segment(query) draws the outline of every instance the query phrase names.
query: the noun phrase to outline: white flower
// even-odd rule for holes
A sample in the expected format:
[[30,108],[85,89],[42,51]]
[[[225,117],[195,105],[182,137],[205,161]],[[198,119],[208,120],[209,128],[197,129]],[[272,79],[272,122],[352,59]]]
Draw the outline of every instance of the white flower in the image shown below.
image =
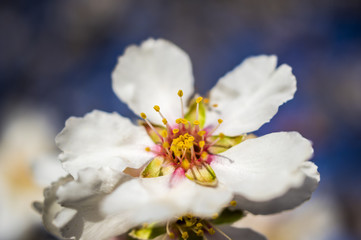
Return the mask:
[[35,200],[41,199],[42,193],[42,188],[49,184],[52,180],[56,180],[63,172],[60,164],[56,159],[57,152],[53,143],[54,132],[48,118],[44,114],[37,111],[29,110],[19,109],[6,114],[7,119],[5,123],[2,127],[2,133],[0,143],[0,239],[5,239],[10,240],[24,238],[24,234],[30,231],[35,224],[40,224],[40,218],[31,208],[31,203]]
[[[62,180],[47,190],[44,210],[52,213],[47,217],[56,216],[54,221],[46,220],[45,224],[60,235],[85,239],[104,239],[121,234],[145,222],[174,222],[174,218],[189,213],[197,217],[208,218],[222,209],[233,199],[232,206],[255,213],[271,213],[293,208],[308,199],[318,183],[319,177],[316,166],[309,160],[313,153],[311,143],[296,132],[281,132],[251,139],[245,134],[256,130],[273,117],[281,104],[291,99],[296,89],[296,81],[288,65],[277,66],[276,56],[261,56],[249,58],[231,72],[219,80],[218,84],[211,90],[209,100],[201,97],[190,98],[193,92],[193,78],[190,60],[187,54],[168,41],[148,39],[139,46],[130,46],[120,58],[113,75],[113,89],[120,99],[145,120],[138,127],[119,114],[94,111],[81,118],[70,118],[56,140],[63,152],[60,157],[64,168],[73,176]],[[121,172],[141,168],[140,178],[131,178]],[[191,102],[187,110],[186,102]],[[56,209],[55,213],[48,209]]]

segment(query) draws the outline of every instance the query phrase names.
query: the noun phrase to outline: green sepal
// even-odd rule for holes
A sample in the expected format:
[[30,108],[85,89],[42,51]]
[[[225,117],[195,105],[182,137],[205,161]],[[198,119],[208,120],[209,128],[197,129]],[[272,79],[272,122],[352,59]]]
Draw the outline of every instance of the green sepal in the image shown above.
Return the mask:
[[166,233],[166,227],[164,226],[156,226],[156,224],[154,223],[144,227],[133,229],[129,234],[129,236],[134,239],[139,239],[144,240],[153,239],[161,235]]
[[226,224],[231,224],[239,220],[245,216],[244,212],[241,210],[235,209],[225,208],[216,219],[211,220],[212,223],[217,225]]
[[[139,125],[143,126],[146,130],[147,133],[151,139],[154,143],[160,143],[162,142],[158,135],[152,130],[146,122],[139,120]],[[153,126],[159,134],[162,133],[163,130],[167,130],[166,129],[164,126],[152,124]]]
[[206,163],[204,163],[200,166],[194,166],[187,170],[185,174],[186,177],[191,180],[201,185],[208,186],[216,186],[218,182],[216,175],[212,168]]
[[140,176],[144,178],[150,178],[162,176],[167,175],[173,172],[175,168],[171,165],[167,163],[165,163],[165,159],[162,157],[155,157],[154,159],[149,162],[149,163],[144,169],[141,173]]
[[[194,120],[196,120],[196,112],[197,104],[195,100],[196,99],[193,99],[189,107],[189,109],[187,113],[185,115],[185,119],[186,119],[192,123],[193,123]],[[206,119],[206,109],[204,104],[202,100],[199,104],[199,111],[198,120],[200,123],[200,128],[201,130],[204,126]]]
[[[240,136],[228,137],[230,136],[225,136],[221,139],[214,145],[209,148],[208,147],[208,152],[212,154],[218,154],[223,152],[236,145],[240,143],[245,140],[245,135],[238,135]],[[209,141],[212,142],[216,140],[219,136],[220,135],[213,135],[215,136],[211,136]]]

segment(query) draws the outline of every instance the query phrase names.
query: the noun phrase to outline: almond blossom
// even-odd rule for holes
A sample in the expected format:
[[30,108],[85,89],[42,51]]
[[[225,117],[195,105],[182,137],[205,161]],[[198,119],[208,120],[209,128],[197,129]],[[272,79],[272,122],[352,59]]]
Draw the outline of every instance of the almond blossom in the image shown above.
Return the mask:
[[157,234],[169,238],[187,239],[192,233],[204,238],[216,232],[229,239],[227,235],[216,226],[215,220],[223,218],[225,211],[241,216],[244,210],[257,214],[267,214],[293,208],[310,198],[319,181],[319,176],[316,165],[309,161],[313,154],[312,143],[296,132],[279,132],[257,137],[248,134],[258,129],[275,115],[280,105],[293,98],[296,88],[296,81],[290,67],[284,64],[277,67],[277,57],[264,55],[249,58],[219,80],[206,98],[193,93],[193,79],[191,63],[188,55],[169,41],[148,39],[139,46],[130,46],[120,58],[112,75],[113,89],[119,98],[128,105],[131,110],[142,118],[137,125],[116,113],[107,113],[96,110],[80,118],[71,117],[62,132],[56,138],[57,145],[64,152],[59,156],[64,168],[71,175],[58,181],[45,191],[45,200],[42,209],[44,222],[49,230],[60,237],[82,239],[106,239],[131,231],[132,237],[149,240],[159,225],[164,232]]

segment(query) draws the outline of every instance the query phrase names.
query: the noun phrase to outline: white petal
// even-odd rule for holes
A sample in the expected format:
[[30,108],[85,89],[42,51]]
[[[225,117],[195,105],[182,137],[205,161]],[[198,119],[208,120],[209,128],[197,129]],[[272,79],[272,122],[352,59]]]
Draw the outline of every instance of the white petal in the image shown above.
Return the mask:
[[317,166],[313,163],[309,161],[303,163],[301,167],[301,171],[305,173],[306,177],[303,183],[300,187],[292,188],[282,195],[281,196],[268,201],[259,202],[251,201],[243,197],[238,195],[235,200],[237,201],[237,207],[244,209],[254,214],[261,214],[263,215],[268,214],[272,214],[287,210],[292,209],[309,200],[312,194],[317,187],[320,179],[319,173],[317,171]]
[[110,168],[105,168],[97,169],[87,168],[79,171],[77,180],[65,184],[59,187],[57,191],[57,196],[58,202],[65,206],[71,206],[73,202],[80,201],[91,197],[100,193],[110,193],[118,183],[120,180],[125,181],[131,177],[125,174],[121,174],[117,171]]
[[170,175],[162,177],[138,179],[132,180],[120,186],[103,201],[102,210],[106,215],[116,214],[120,216],[126,215],[132,217],[127,220],[138,224],[148,222],[148,223],[156,221],[162,222],[175,219],[188,213],[202,217],[209,217],[218,212],[229,203],[233,195],[223,187],[213,188],[201,186],[185,178],[185,179],[171,188],[169,183]]
[[63,178],[44,191],[45,200],[42,209],[44,225],[53,234],[63,239],[72,239],[91,240],[95,239],[104,240],[125,232],[135,225],[129,225],[126,216],[117,216],[114,218],[110,216],[104,217],[99,211],[99,204],[107,193],[112,190],[115,184],[121,184],[132,178],[120,172],[116,177],[116,171],[109,169],[101,169],[97,170],[88,168],[79,172],[79,177],[76,181],[71,177]]
[[117,66],[112,74],[113,84],[113,89],[119,98],[127,104],[135,114],[146,113],[148,117],[152,122],[162,124],[161,119],[157,113],[153,110],[153,105],[159,105],[162,112],[169,121],[181,117],[181,107],[177,93],[180,88],[184,93],[184,100],[187,100],[193,92],[193,79],[191,62],[189,56],[182,50],[173,44],[165,40],[161,39],[156,40],[152,39],[148,39],[142,43],[139,47],[134,45],[128,47],[123,56],[119,57]]
[[78,118],[72,117],[67,120],[65,128],[62,131],[56,138],[57,145],[64,152],[60,156],[64,169],[76,177],[79,170],[89,167],[97,168],[108,167],[121,171],[128,167],[139,168],[154,156],[150,153],[145,151],[145,147],[154,145],[143,127],[133,125],[129,119],[123,117],[116,113],[107,113],[96,110],[87,114],[82,118]]
[[293,98],[296,88],[296,80],[289,66],[284,64],[276,68],[277,60],[276,56],[260,56],[249,58],[229,73],[222,77],[210,93],[211,104],[218,104],[217,110],[207,115],[207,124],[216,123],[216,118],[221,118],[225,121],[217,131],[222,132],[228,135],[233,136],[251,132],[256,130],[269,121],[277,112],[280,105]]
[[235,193],[244,197],[252,201],[269,201],[284,194],[292,188],[300,188],[304,181],[311,169],[305,172],[305,162],[312,157],[313,151],[310,141],[304,138],[298,132],[280,132],[266,135],[262,137],[247,140],[220,154],[222,156],[213,161],[211,165],[215,172],[219,181],[231,188]]

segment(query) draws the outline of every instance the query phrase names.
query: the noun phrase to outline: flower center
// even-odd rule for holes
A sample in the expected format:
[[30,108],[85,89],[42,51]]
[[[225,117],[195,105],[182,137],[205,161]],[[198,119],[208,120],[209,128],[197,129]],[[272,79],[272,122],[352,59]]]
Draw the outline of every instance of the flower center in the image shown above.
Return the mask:
[[147,165],[153,169],[146,168],[142,175],[144,177],[151,177],[164,175],[170,172],[173,172],[179,168],[183,170],[186,176],[190,179],[203,184],[210,185],[216,184],[216,178],[214,173],[209,165],[212,160],[212,155],[209,154],[209,149],[219,141],[224,138],[224,134],[219,134],[215,139],[212,135],[223,121],[219,118],[218,124],[214,129],[202,128],[205,121],[205,108],[202,102],[204,98],[200,97],[196,98],[190,106],[188,113],[184,114],[183,102],[182,97],[184,93],[180,90],[178,94],[181,104],[181,118],[178,118],[173,124],[168,122],[165,116],[162,114],[159,106],[155,104],[154,109],[162,119],[164,126],[154,125],[148,120],[145,113],[140,114],[144,120],[149,134],[156,143],[157,147],[152,149],[148,147],[146,150],[154,152],[157,156],[152,164]]

